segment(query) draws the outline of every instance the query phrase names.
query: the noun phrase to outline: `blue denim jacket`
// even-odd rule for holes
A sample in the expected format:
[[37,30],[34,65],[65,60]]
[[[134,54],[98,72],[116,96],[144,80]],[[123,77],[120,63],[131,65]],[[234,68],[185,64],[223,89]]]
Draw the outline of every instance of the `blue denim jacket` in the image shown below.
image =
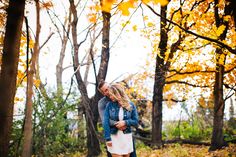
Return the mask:
[[[111,134],[116,134],[118,130],[115,126],[110,126],[109,120],[119,121],[119,109],[120,107],[118,103],[116,102],[109,102],[106,107],[106,108],[104,112],[104,121],[103,125],[104,131],[104,136],[106,141],[111,141]],[[138,125],[138,115],[137,110],[135,106],[131,101],[130,104],[132,109],[133,110],[129,111],[125,109],[124,110],[124,115],[123,120],[125,121],[127,128],[122,132],[127,133],[131,133],[131,126],[137,127]]]

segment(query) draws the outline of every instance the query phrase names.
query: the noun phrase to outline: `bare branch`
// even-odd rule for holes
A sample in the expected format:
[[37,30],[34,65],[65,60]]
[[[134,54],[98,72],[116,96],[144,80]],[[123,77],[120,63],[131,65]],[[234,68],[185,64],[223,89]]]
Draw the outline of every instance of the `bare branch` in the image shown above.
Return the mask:
[[183,84],[194,87],[206,88],[210,88],[212,86],[205,85],[201,86],[199,85],[193,84],[183,81],[175,80],[171,80],[173,81],[166,81],[165,84],[175,84],[173,83]]
[[55,32],[51,32],[47,38],[44,42],[39,48],[40,51],[43,47],[44,45],[45,47],[45,45],[50,39],[54,33]]
[[214,73],[215,71],[216,70],[211,70],[207,71],[209,70],[204,71],[198,70],[192,71],[188,71],[184,72],[178,71],[174,69],[173,70],[169,70],[169,72],[176,72],[176,74],[182,75],[189,74],[202,73]]
[[177,103],[180,102],[185,102],[186,100],[185,99],[181,100],[177,100],[172,98],[170,99],[163,99],[163,101],[170,101],[170,100]]

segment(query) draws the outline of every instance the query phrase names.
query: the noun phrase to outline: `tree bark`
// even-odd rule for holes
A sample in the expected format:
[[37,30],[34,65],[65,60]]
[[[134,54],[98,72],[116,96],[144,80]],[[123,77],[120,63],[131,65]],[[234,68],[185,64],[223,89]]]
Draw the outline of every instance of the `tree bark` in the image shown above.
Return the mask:
[[70,4],[70,8],[72,12],[73,17],[72,26],[72,31],[73,47],[74,51],[73,52],[73,63],[76,79],[78,84],[78,88],[81,94],[81,104],[83,105],[85,112],[86,123],[87,137],[87,144],[88,152],[87,156],[90,157],[98,156],[101,152],[99,141],[97,134],[97,123],[98,115],[97,106],[97,102],[92,101],[93,98],[89,99],[87,92],[86,86],[82,78],[80,71],[80,67],[78,55],[79,51],[79,47],[81,44],[79,46],[77,39],[77,24],[78,20],[76,6],[75,8],[74,0],[69,0]]
[[22,29],[23,18],[24,16],[25,0],[10,0],[9,5],[7,11],[7,17],[6,30],[4,42],[2,61],[0,79],[0,94],[1,92],[0,101],[0,157],[7,157],[9,149],[9,144],[12,125],[13,117],[14,98],[16,91],[16,83],[18,66],[20,46],[20,41]]
[[33,82],[36,69],[36,62],[39,55],[39,43],[40,25],[40,11],[39,0],[35,0],[36,6],[36,35],[34,47],[34,51],[31,58],[31,63],[29,71],[27,75],[27,90],[26,103],[25,116],[25,120],[23,136],[23,146],[22,155],[20,156],[27,157],[31,157],[32,139],[32,122],[33,102],[32,98],[33,96]]
[[226,145],[223,135],[223,122],[225,103],[223,97],[223,83],[224,69],[224,65],[217,64],[216,66],[217,66],[215,75],[214,94],[214,115],[213,126],[213,130],[211,142],[211,146],[209,150],[215,150],[221,148]]
[[[216,70],[215,74],[214,93],[214,112],[213,127],[213,131],[211,141],[211,145],[209,149],[211,151],[222,148],[222,147],[227,145],[228,144],[224,141],[223,130],[223,120],[224,114],[225,102],[223,96],[223,89],[224,73],[225,69],[224,65],[226,56],[221,48],[216,48]],[[223,18],[220,18],[218,7],[218,0],[215,0],[215,18],[216,22],[215,23],[217,28],[221,26],[220,25],[224,24],[226,27],[223,33],[220,35],[219,40],[223,41],[226,37],[227,32],[228,28],[228,22],[223,22]],[[224,14],[227,15],[229,14],[229,4],[225,4]],[[222,64],[220,61],[220,56],[224,54],[224,60]]]
[[[60,55],[59,60],[56,66],[56,74],[57,90],[57,94],[59,97],[62,96],[63,90],[62,81],[63,65],[65,55],[66,47],[69,37],[68,34],[69,36],[71,25],[71,9],[69,12],[69,16],[68,20],[65,20],[64,24],[65,28],[67,23],[67,28],[65,31],[63,28],[63,35],[61,41],[62,46],[61,47]],[[58,32],[59,34],[59,29]]]
[[155,79],[154,82],[153,96],[152,117],[152,142],[154,146],[161,147],[162,145],[162,105],[163,97],[163,90],[165,82],[165,78],[164,63],[165,53],[167,49],[167,41],[168,39],[166,27],[166,16],[167,6],[162,6],[161,9],[161,15],[162,15],[160,23],[160,29],[161,33],[160,40],[159,48],[160,50],[160,54],[157,54],[156,57]]

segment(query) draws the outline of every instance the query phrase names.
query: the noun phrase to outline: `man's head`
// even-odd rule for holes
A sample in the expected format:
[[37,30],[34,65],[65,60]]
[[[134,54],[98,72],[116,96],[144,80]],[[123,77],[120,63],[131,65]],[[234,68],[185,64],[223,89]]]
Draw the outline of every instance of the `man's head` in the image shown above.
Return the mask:
[[101,80],[98,85],[98,89],[101,93],[102,94],[105,96],[109,96],[109,87],[110,87],[109,83],[108,83],[103,80]]

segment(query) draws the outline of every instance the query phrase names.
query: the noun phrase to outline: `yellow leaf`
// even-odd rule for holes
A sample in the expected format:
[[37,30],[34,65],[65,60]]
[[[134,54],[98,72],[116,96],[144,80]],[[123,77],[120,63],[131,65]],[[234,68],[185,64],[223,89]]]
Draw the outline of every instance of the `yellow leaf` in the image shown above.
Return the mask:
[[225,55],[223,54],[221,54],[219,60],[219,64],[224,65],[225,61]]
[[34,84],[37,88],[38,87],[40,86],[40,80],[36,79],[35,81],[34,79]]
[[130,8],[134,7],[132,5],[132,3],[127,2],[123,2],[119,4],[121,5],[118,6],[118,8],[122,13],[122,15],[127,16],[129,16],[130,12],[129,13],[129,8]]
[[151,22],[150,22],[146,25],[149,27],[153,27],[155,25]]
[[225,16],[224,16],[223,20],[224,18],[224,21],[229,21],[231,18],[231,16],[229,15]]
[[102,0],[102,10],[105,12],[111,13],[110,12],[112,8],[113,3],[114,5],[115,0]]
[[220,28],[219,26],[216,32],[217,36],[220,36],[222,34],[226,27],[225,25],[221,25]]
[[155,4],[160,3],[162,5],[160,6],[165,6],[170,2],[167,0],[153,0],[154,5]]
[[137,25],[135,25],[132,27],[133,31],[137,31]]
[[143,3],[146,4],[150,2],[152,0],[142,0]]
[[15,97],[14,100],[16,102],[20,102],[21,101],[22,103],[23,99],[24,98]]
[[144,21],[148,20],[148,16],[144,16],[143,19]]
[[88,17],[89,22],[94,23],[96,23],[97,19],[97,18],[96,14],[92,13],[93,14],[89,14]]

